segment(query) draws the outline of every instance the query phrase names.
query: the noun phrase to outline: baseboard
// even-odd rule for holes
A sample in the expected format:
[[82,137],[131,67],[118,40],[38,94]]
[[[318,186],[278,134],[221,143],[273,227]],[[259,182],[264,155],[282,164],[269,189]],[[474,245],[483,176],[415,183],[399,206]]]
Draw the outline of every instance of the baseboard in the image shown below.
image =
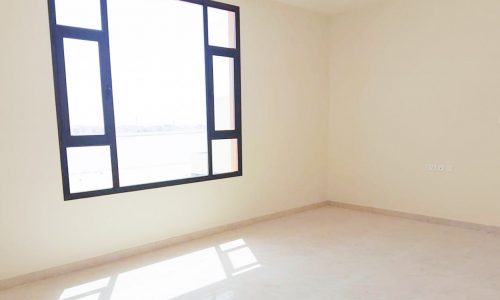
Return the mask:
[[328,201],[329,205],[340,208],[348,209],[384,215],[403,218],[429,223],[450,226],[458,227],[466,229],[481,231],[500,234],[500,227],[496,226],[492,226],[468,222],[459,221],[448,219],[410,213],[378,208],[352,204],[332,201]]
[[27,274],[7,279],[0,280],[0,290],[6,289],[37,281],[51,278],[73,272],[79,271],[90,268],[99,266],[129,257],[139,255],[169,247],[178,244],[206,237],[228,231],[248,226],[254,224],[279,218],[330,205],[327,201],[291,209],[258,217],[220,226],[213,228],[171,238],[161,241],[108,254],[93,258],[69,264],[48,269]]
[[81,261],[19,276],[7,279],[0,280],[0,290],[6,289],[30,283],[35,281],[42,280],[107,264],[125,258],[143,254],[168,247],[232,230],[258,223],[288,216],[310,210],[328,206],[360,211],[371,213],[403,218],[435,224],[458,227],[468,229],[500,234],[500,227],[453,220],[410,213],[352,204],[332,201],[326,201],[305,206],[266,215],[208,229],[192,233],[171,238],[157,242],[112,253]]

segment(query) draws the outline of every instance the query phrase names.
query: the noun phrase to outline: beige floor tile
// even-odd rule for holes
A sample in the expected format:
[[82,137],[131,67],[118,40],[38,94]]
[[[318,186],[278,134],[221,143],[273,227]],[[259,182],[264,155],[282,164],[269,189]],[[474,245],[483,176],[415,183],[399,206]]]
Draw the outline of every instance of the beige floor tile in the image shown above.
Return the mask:
[[417,300],[446,299],[455,300],[468,299],[479,300],[500,299],[500,235],[342,209],[326,207],[291,216],[258,224],[99,267],[42,281],[0,292],[0,300],[161,300],[171,299],[182,300],[201,299],[205,300],[262,299]]

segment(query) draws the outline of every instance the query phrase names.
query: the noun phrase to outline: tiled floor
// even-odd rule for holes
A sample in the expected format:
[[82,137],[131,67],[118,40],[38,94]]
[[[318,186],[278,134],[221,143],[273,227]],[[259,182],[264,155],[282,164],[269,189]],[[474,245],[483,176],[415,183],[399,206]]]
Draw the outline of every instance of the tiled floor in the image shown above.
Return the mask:
[[266,222],[100,267],[0,292],[0,299],[45,300],[99,300],[200,299],[207,300],[252,299],[358,299],[362,300],[381,299],[409,300],[414,299],[459,299],[500,300],[500,235],[493,234],[329,207],[325,207],[284,218]]

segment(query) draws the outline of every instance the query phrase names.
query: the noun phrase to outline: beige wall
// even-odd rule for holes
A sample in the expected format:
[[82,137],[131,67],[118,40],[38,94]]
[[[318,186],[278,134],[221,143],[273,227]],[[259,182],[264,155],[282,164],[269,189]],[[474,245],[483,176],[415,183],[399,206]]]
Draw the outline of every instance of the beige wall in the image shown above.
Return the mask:
[[[329,137],[329,200],[338,201],[491,225],[500,225],[500,0],[402,0],[389,2],[376,8],[338,16],[331,23],[331,91]],[[428,163],[441,163],[455,166],[453,172],[428,172],[424,166]]]
[[[63,202],[62,195],[46,1],[5,0],[0,3],[0,125],[3,131],[0,154],[3,171],[0,176],[0,280],[11,277],[265,214],[321,201],[325,199],[491,225],[500,225],[500,39],[500,2],[493,0],[390,0],[375,7],[333,17],[330,25],[324,17],[265,0],[233,0],[242,9],[243,135],[245,173],[243,177],[69,202]],[[448,172],[426,171],[425,164],[441,164],[454,167]]]
[[2,0],[0,4],[0,124],[2,130],[0,152],[2,171],[0,177],[0,279],[7,278],[104,254],[164,239],[170,237],[312,203],[324,200],[327,125],[328,85],[327,19],[301,10],[265,1],[248,0],[232,1],[242,9],[242,58],[244,175],[240,178],[209,182],[67,202],[63,202],[62,193],[48,21],[46,1],[18,0]]

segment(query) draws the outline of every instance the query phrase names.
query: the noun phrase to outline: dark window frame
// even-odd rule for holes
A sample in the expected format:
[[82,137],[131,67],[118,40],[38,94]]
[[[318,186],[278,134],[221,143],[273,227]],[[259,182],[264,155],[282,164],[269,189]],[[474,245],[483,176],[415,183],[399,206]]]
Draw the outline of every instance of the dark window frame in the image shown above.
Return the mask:
[[[122,187],[119,184],[119,166],[118,162],[113,99],[111,64],[109,46],[109,36],[107,16],[107,0],[99,0],[101,5],[101,30],[97,30],[59,25],[56,22],[55,0],[48,0],[54,80],[61,166],[64,201],[136,191],[236,177],[243,176],[242,143],[241,101],[241,58],[240,35],[240,14],[239,7],[209,0],[178,0],[203,6],[204,41],[205,49],[206,95],[207,121],[208,172],[206,176]],[[71,136],[69,118],[64,55],[63,38],[73,38],[81,40],[96,41],[99,47],[101,81],[105,134],[98,136]],[[109,189],[77,193],[70,193],[67,153],[66,149],[70,147],[87,147],[90,146],[110,146],[113,188]],[[235,130],[225,131],[215,131],[214,101],[214,86],[212,56],[219,56],[230,57],[234,59],[235,117]],[[235,12],[236,48],[225,48],[209,45],[208,36],[208,11],[209,7]],[[212,140],[237,139],[238,143],[238,172],[214,175],[212,165]]]

